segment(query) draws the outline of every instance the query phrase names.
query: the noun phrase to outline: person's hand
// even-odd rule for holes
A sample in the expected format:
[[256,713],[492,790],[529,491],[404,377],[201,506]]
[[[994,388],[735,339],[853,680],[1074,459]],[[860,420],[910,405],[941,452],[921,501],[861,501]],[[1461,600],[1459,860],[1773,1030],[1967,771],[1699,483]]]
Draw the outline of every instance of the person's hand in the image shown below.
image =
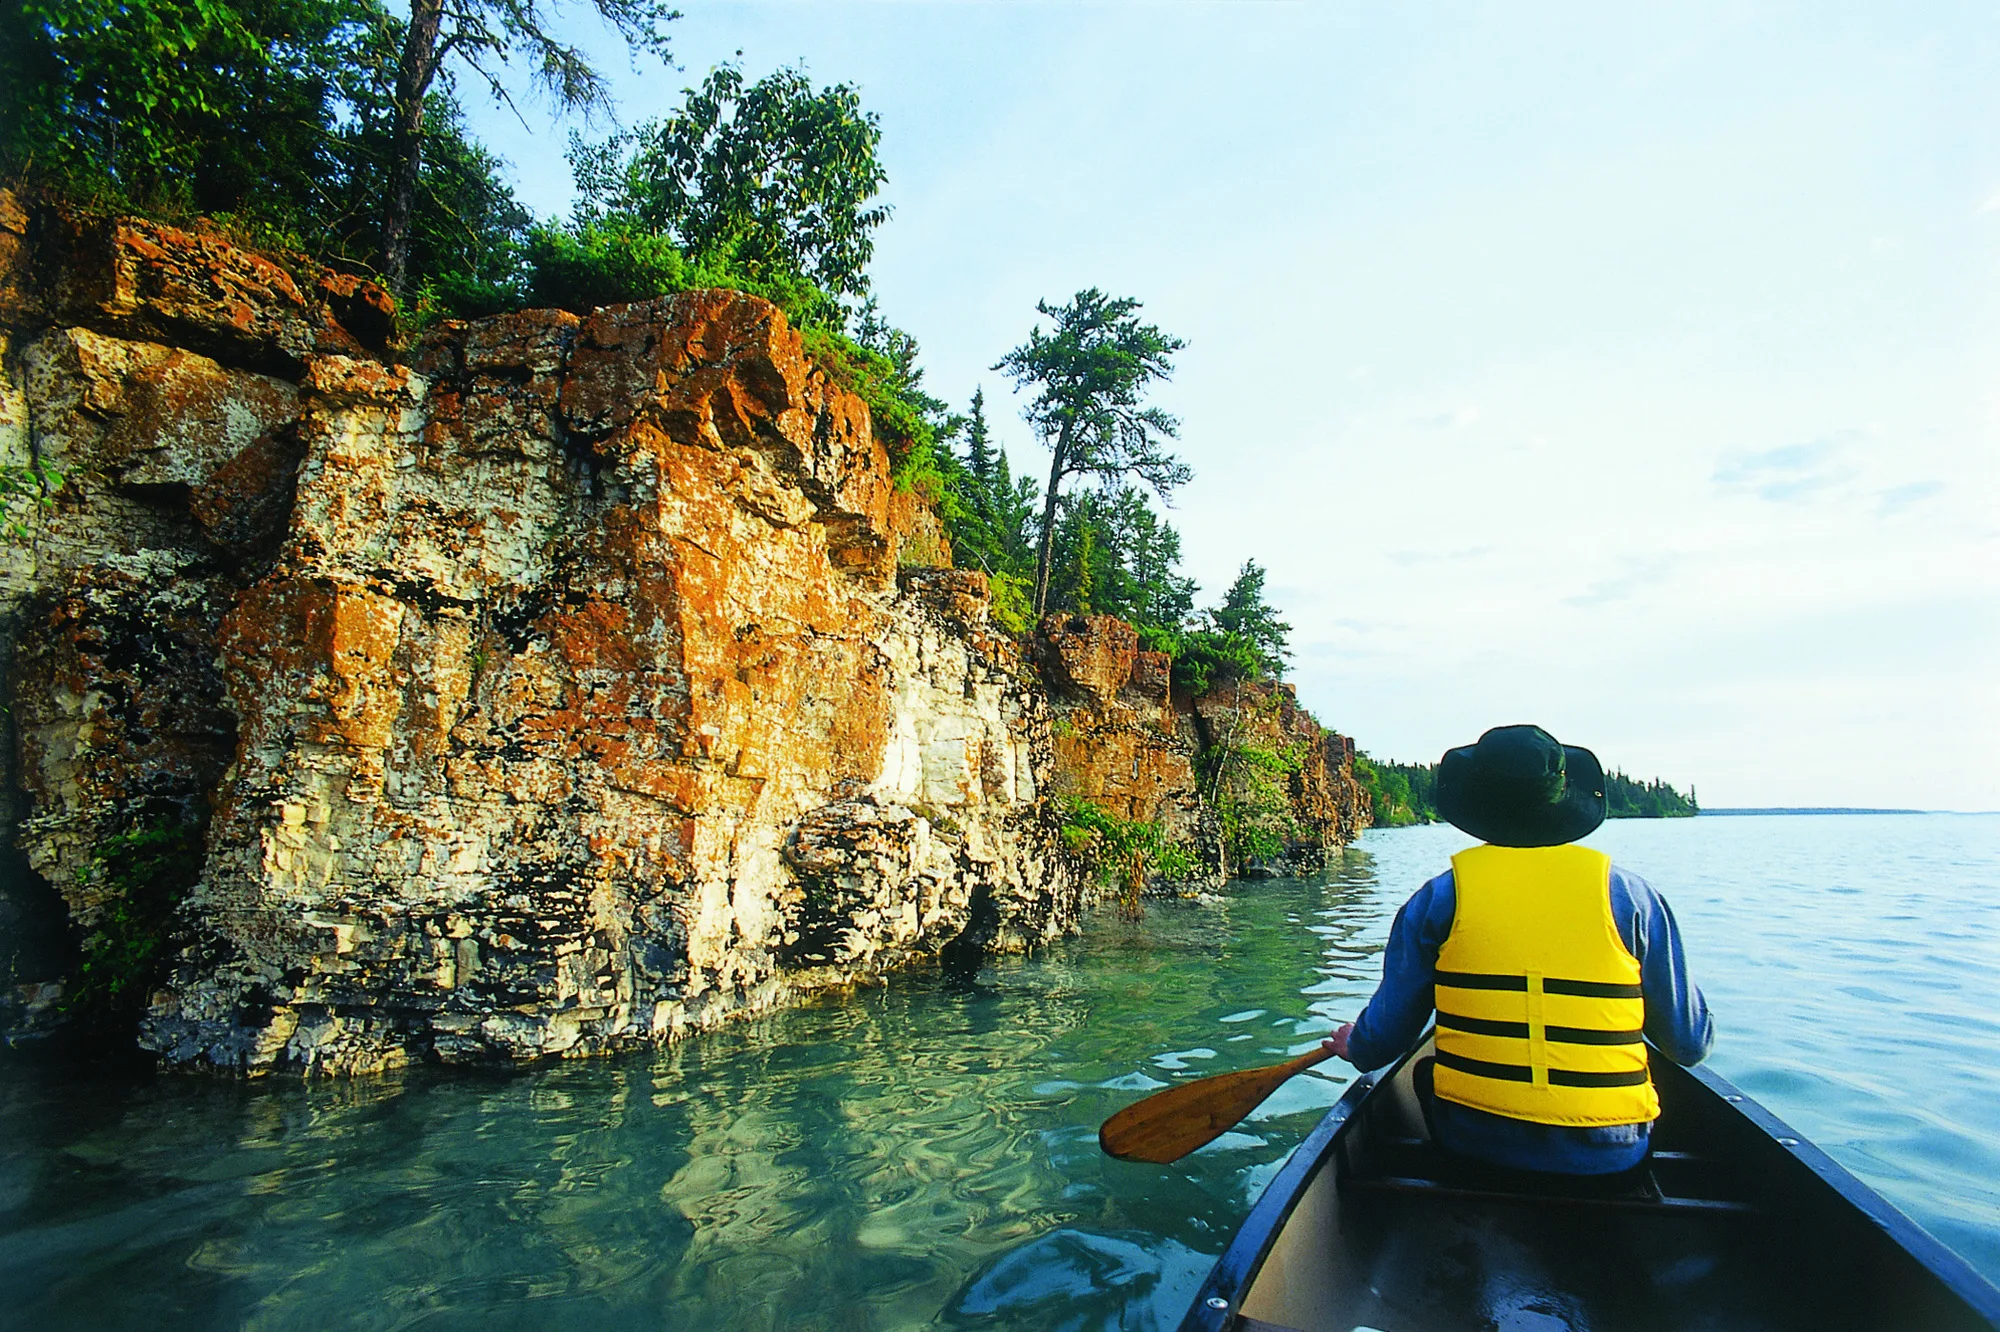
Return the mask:
[[1322,1048],[1329,1050],[1335,1055],[1342,1058],[1348,1058],[1348,1043],[1355,1025],[1351,1022],[1342,1025],[1322,1042]]

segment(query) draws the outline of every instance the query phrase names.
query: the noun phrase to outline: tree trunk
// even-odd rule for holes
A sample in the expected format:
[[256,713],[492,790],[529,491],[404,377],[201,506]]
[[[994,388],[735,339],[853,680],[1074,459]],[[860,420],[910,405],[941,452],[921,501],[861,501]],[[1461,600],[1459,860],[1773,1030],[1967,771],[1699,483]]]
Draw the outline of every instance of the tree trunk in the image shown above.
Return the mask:
[[444,0],[412,0],[410,22],[397,70],[389,194],[382,232],[382,267],[390,289],[400,303],[405,294],[409,253],[409,234],[423,147],[425,97],[437,70],[437,50]]
[[1038,547],[1035,592],[1033,606],[1035,620],[1038,625],[1046,609],[1053,541],[1053,530],[1060,482],[1063,478],[1071,426],[1066,422],[1056,442],[1045,500],[1041,532]]

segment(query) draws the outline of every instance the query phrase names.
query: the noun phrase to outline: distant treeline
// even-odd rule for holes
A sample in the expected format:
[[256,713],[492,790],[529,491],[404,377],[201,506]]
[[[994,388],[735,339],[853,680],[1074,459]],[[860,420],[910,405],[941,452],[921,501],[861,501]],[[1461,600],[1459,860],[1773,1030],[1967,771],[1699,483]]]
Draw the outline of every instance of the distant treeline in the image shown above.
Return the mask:
[[[1435,805],[1436,765],[1411,765],[1382,760],[1356,753],[1354,773],[1371,798],[1375,827],[1395,827],[1441,821]],[[1700,812],[1693,786],[1685,795],[1663,780],[1639,781],[1616,769],[1606,774],[1609,818],[1655,818],[1692,816]]]

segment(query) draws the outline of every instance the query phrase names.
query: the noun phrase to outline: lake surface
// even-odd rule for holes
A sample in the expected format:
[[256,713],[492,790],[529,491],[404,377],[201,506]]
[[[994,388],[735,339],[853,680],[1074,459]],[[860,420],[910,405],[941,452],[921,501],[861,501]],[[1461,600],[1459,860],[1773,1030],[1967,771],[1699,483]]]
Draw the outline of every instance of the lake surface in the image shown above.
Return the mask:
[[[338,1085],[237,1085],[180,1077],[130,1081],[0,1065],[0,1325],[41,1328],[165,1327],[506,1329],[629,1326],[712,1329],[1170,1328],[1259,1190],[1348,1079],[1332,1069],[1299,1077],[1236,1131],[1173,1168],[1112,1162],[1096,1148],[1096,1125],[1145,1090],[1302,1051],[1366,1002],[1395,907],[1469,838],[1438,827],[1370,832],[1320,878],[1232,884],[1216,901],[1149,904],[1141,921],[1099,912],[1081,935],[1032,958],[996,961],[967,986],[925,974],[733,1026],[670,1050],[489,1078],[429,1073]],[[1609,824],[1589,839],[1666,893],[1719,1023],[1715,1065],[2000,1282],[2000,816],[1760,816]]]

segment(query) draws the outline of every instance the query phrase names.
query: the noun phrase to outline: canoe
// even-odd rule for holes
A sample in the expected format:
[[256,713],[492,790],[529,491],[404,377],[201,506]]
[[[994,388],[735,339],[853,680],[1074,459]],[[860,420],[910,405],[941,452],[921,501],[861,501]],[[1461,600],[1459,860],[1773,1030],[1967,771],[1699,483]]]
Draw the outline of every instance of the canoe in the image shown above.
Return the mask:
[[1649,1160],[1631,1174],[1594,1182],[1502,1171],[1448,1156],[1428,1138],[1413,1086],[1413,1066],[1431,1050],[1428,1041],[1389,1070],[1358,1079],[1273,1178],[1193,1301],[1181,1332],[1469,1332],[1756,1330],[1894,1329],[1926,1332],[2000,1328],[2000,1290],[1838,1164],[1720,1076],[1654,1061],[1662,1109]]

